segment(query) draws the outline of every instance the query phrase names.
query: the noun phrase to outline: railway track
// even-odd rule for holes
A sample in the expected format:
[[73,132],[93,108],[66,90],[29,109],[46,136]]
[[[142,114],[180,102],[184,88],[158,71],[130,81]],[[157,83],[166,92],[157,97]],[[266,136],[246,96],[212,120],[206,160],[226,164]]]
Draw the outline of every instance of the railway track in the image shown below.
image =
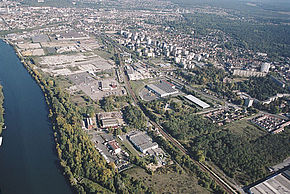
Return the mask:
[[[199,166],[201,170],[208,173],[210,177],[228,193],[232,194],[236,194],[239,193],[228,184],[221,178],[204,164],[194,160],[191,160],[196,163],[195,164]],[[149,118],[150,123],[156,128],[154,129],[158,129],[159,131],[163,136],[166,139],[171,143],[177,147],[183,154],[188,155],[188,153],[186,149],[174,138],[164,130],[162,126],[153,121]],[[137,97],[131,87],[128,76],[128,75],[125,74],[124,64],[123,66],[122,61],[119,53],[118,52],[119,62],[120,60],[120,65],[123,69],[124,78],[124,82],[128,92],[129,92],[136,106],[139,106]],[[141,110],[143,109],[140,106]]]

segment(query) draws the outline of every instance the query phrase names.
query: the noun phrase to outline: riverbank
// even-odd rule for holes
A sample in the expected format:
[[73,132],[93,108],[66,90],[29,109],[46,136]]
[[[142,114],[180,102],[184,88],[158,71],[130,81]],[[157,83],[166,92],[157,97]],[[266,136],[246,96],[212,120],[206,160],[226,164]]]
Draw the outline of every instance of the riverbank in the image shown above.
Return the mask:
[[4,101],[4,97],[2,89],[2,87],[0,84],[0,136],[4,128],[4,109],[3,105]]
[[5,139],[0,150],[0,184],[1,192],[6,194],[23,193],[27,193],[36,194],[40,193],[47,194],[54,193],[71,194],[72,192],[64,177],[58,167],[59,162],[55,150],[55,144],[53,140],[53,131],[50,123],[48,120],[48,108],[43,93],[24,67],[19,58],[15,53],[15,48],[0,40],[0,56],[1,60],[0,67],[0,78],[5,98],[3,106],[5,109],[5,113],[4,117],[7,130],[3,130],[2,135]]
[[[80,107],[78,107],[71,101],[70,96],[63,88],[60,88],[55,79],[42,72],[37,69],[37,65],[32,62],[30,58],[24,58],[14,45],[10,43],[13,47],[19,59],[41,89],[43,93],[48,106],[49,116],[52,125],[56,152],[65,177],[67,178],[74,191],[78,193],[116,193],[133,193],[136,191],[139,193],[148,193],[150,189],[138,180],[132,179],[126,175],[120,174],[116,171],[113,164],[108,164],[100,153],[96,150],[87,133],[83,131],[81,126],[82,116]],[[139,182],[138,186],[134,183]]]
[[[93,187],[96,192],[108,193],[112,192],[106,188],[114,188],[114,186],[110,180],[114,178],[115,171],[111,166],[107,165],[105,161],[99,153],[98,153],[89,139],[88,135],[82,130],[80,125],[81,121],[81,117],[78,111],[78,108],[71,103],[68,95],[57,86],[54,80],[42,75],[42,73],[33,68],[34,64],[31,64],[31,61],[22,56],[14,44],[8,40],[4,41],[11,46],[12,46],[17,56],[25,68],[43,92],[49,111],[49,118],[52,125],[56,152],[59,159],[58,163],[60,164],[62,172],[69,182],[74,191],[78,193],[82,193],[85,191],[90,191]],[[106,171],[106,176],[102,173]]]

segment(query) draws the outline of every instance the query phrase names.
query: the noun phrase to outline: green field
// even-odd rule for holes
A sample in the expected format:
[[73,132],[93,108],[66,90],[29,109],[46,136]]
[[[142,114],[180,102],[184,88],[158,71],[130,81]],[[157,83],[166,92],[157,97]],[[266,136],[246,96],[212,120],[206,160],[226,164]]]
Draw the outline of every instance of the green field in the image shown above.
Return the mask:
[[156,173],[153,175],[149,175],[149,174],[145,172],[145,170],[139,167],[135,167],[124,172],[130,176],[141,180],[144,181],[145,185],[152,188],[156,193],[201,193],[205,194],[210,192],[198,185],[196,178],[189,175],[190,174],[184,173],[180,174],[176,172],[171,171],[166,173]]
[[247,139],[254,140],[260,137],[268,134],[267,131],[265,131],[255,126],[248,121],[249,120],[243,119],[245,120],[241,120],[234,122],[230,123],[224,126],[225,129],[229,129],[232,132],[238,135],[240,135],[247,138]]

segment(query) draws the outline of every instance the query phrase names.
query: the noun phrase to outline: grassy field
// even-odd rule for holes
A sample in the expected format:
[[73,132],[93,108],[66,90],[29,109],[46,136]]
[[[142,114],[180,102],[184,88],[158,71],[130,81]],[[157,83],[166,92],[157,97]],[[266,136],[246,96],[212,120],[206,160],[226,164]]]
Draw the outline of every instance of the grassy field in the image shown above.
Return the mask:
[[155,175],[149,175],[149,174],[145,172],[145,170],[139,167],[135,167],[124,172],[126,173],[130,176],[144,181],[145,185],[152,187],[153,190],[157,193],[192,193],[190,194],[197,193],[201,193],[205,194],[210,192],[200,186],[199,186],[195,177],[193,177],[186,173],[180,174],[176,172],[158,173],[153,174]]
[[234,133],[245,137],[251,140],[257,139],[258,137],[263,136],[267,134],[267,132],[260,129],[252,124],[248,121],[244,119],[245,120],[241,120],[225,125],[225,128],[228,129]]
[[130,82],[132,89],[137,97],[138,95],[139,97],[139,93],[141,90],[141,89],[147,84],[143,82],[145,81],[130,81]]

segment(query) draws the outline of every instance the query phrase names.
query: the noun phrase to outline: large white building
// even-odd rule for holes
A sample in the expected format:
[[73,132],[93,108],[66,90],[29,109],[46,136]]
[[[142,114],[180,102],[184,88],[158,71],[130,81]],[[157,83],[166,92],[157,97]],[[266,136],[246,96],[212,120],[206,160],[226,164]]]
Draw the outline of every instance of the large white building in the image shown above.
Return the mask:
[[209,108],[210,106],[210,105],[195,97],[191,95],[187,95],[186,97],[185,95],[185,98],[201,107],[201,108],[206,109],[204,108]]

